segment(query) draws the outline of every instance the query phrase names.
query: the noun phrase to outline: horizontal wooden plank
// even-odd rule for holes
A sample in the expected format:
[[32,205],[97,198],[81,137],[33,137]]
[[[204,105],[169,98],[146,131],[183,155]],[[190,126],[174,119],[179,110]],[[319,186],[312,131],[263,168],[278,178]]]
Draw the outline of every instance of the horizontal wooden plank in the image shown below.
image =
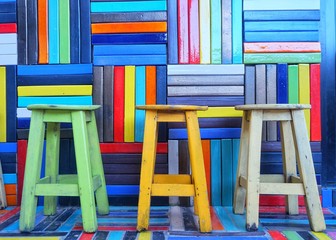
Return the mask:
[[319,21],[246,21],[244,24],[244,31],[247,32],[258,32],[265,31],[269,32],[288,31],[318,31],[319,29]]
[[[29,129],[17,129],[17,139],[22,140],[27,140],[29,135]],[[69,139],[73,138],[73,133],[72,129],[61,129],[60,138],[63,139]]]
[[1,55],[0,53],[0,65],[17,65],[18,61],[18,55],[16,54],[5,54]]
[[93,76],[90,72],[89,74],[66,74],[44,75],[21,75],[17,77],[17,82],[18,86],[27,86],[48,85],[88,85],[93,83]]
[[15,23],[2,23],[4,24],[0,24],[0,34],[7,33],[16,33],[17,31],[17,24]]
[[225,86],[231,85],[233,86],[244,85],[244,75],[199,75],[201,76],[194,75],[188,76],[190,75],[169,75],[168,78],[167,82],[168,86],[177,86],[194,85],[192,86],[201,85],[208,85],[206,86],[215,85],[227,85]]
[[11,142],[5,143],[1,142],[0,145],[0,153],[5,152],[9,153],[12,152],[17,152],[17,143],[9,143]]
[[3,2],[0,2],[0,13],[16,13],[16,2],[14,1],[7,1]]
[[17,108],[16,110],[17,114],[17,118],[27,118],[31,117],[31,111],[26,108]]
[[244,40],[247,42],[282,42],[280,41],[287,42],[318,42],[319,40],[319,32],[317,31],[306,31],[302,32],[298,31],[294,32],[294,31],[283,32],[279,31],[275,32],[269,31],[271,32],[245,32],[244,35]]
[[307,20],[307,21],[316,20],[316,21],[320,20],[320,11],[318,10],[280,10],[282,11],[270,10],[262,11],[258,10],[260,11],[244,11],[244,21],[253,21],[276,20],[300,21]]
[[145,33],[141,34],[96,34],[92,35],[92,44],[145,44],[162,43],[166,43],[167,41],[167,34],[165,33]]
[[279,0],[244,0],[244,3],[243,10],[319,10],[320,8],[320,0],[285,0],[277,1]]
[[18,107],[27,107],[28,105],[35,104],[57,104],[76,105],[92,105],[92,96],[78,96],[74,97],[18,97]]
[[[104,174],[140,174],[141,164],[142,163],[137,164],[133,164],[129,163],[127,164],[103,164],[104,172]],[[168,164],[156,164],[155,167],[155,173],[166,174],[168,173]]]
[[116,196],[125,195],[138,195],[139,193],[139,185],[108,185],[106,186],[108,195]]
[[100,34],[119,33],[142,33],[167,32],[167,23],[165,22],[126,22],[124,23],[93,23],[91,26],[91,30],[92,34]]
[[[11,43],[13,44],[0,44],[0,55],[15,55],[17,56],[17,44],[15,43]],[[0,57],[1,59],[1,56]]]
[[262,53],[293,52],[321,52],[321,47],[319,42],[255,42],[253,43],[244,43],[244,52],[247,53]]
[[14,173],[10,173],[12,174],[3,174],[4,180],[4,184],[16,184],[17,182],[17,175]]
[[[107,153],[142,153],[142,143],[100,143],[100,149],[102,154]],[[157,146],[157,153],[168,153],[168,147],[167,143],[158,143]]]
[[55,75],[66,74],[88,74],[92,73],[92,64],[64,64],[60,65],[19,65],[17,69],[19,77],[21,75],[52,75],[57,74]]
[[269,53],[265,54],[261,53],[247,53],[245,54],[244,55],[244,63],[246,64],[263,63],[317,63],[321,62],[321,53]]
[[159,11],[163,11],[167,10],[166,1],[167,0],[158,0],[156,1],[142,1],[114,2],[91,2],[91,12],[95,13],[100,12],[134,12],[134,11],[138,12]]
[[17,189],[17,185],[15,184],[5,184],[5,191],[7,195],[13,195],[17,194],[16,187]]
[[[278,152],[275,151],[271,152],[263,151],[261,154],[261,160],[262,164],[271,163],[282,163],[282,152],[278,151]],[[320,152],[313,152],[312,154],[314,163],[321,163],[322,161],[322,153]]]
[[[102,160],[104,164],[136,164],[140,164],[142,159],[142,153],[133,153],[129,154],[125,153],[114,153],[108,154],[104,153],[103,155],[102,153]],[[156,163],[159,164],[167,164],[168,162],[168,155],[166,154],[157,154],[156,157]]]
[[167,55],[114,55],[112,56],[95,56],[93,57],[93,61],[94,65],[102,65],[100,66],[109,65],[165,65],[167,62]]
[[83,96],[92,95],[92,85],[59,85],[55,86],[20,86],[16,89],[18,89],[18,96]]
[[0,36],[0,44],[10,44],[17,43],[17,34],[15,33],[1,33]]
[[156,11],[154,12],[127,12],[109,13],[103,12],[105,13],[91,13],[91,22],[94,23],[115,22],[133,22],[154,21],[166,21],[167,19],[167,12],[165,11]]
[[237,105],[244,104],[244,96],[196,96],[192,97],[186,96],[184,97],[168,97],[167,99],[167,103],[173,105],[197,105],[216,106],[232,106]]
[[16,22],[16,12],[13,12],[9,13],[0,13],[0,23],[12,23]]
[[197,112],[197,116],[200,118],[219,117],[241,117],[243,113],[243,111],[238,111],[233,107],[209,107],[207,111],[199,111]]
[[[201,128],[200,130],[201,138],[204,139],[224,139],[228,138],[231,139],[235,139],[240,138],[240,134],[241,130],[240,128]],[[186,129],[169,129],[169,139],[179,139],[177,140],[187,139],[187,133]]]
[[2,164],[5,163],[14,163],[18,162],[15,160],[17,160],[16,158],[17,154],[16,156],[17,153],[13,152],[0,152],[0,159]]
[[239,64],[211,65],[197,65],[191,64],[185,65],[179,64],[181,65],[168,65],[167,71],[168,75],[221,75],[240,75],[245,73],[245,69],[243,64]]
[[[219,118],[213,117],[215,118],[200,118],[198,119],[200,128],[240,128],[241,126],[241,117],[233,118],[232,117],[228,118],[219,117]],[[168,128],[186,128],[186,123],[169,123],[168,126]]]
[[[262,142],[262,151],[278,151],[278,152],[282,151],[282,149],[281,142],[277,142],[269,141],[267,142]],[[310,142],[311,150],[314,152],[321,152],[321,142]]]
[[133,45],[125,44],[120,44],[118,45],[94,45],[93,50],[94,57],[95,56],[117,55],[138,55],[145,54],[150,55],[159,54],[167,54],[166,44],[131,44]]
[[167,88],[168,92],[168,96],[229,96],[240,96],[244,95],[244,86],[168,86]]
[[16,173],[17,171],[17,164],[15,163],[2,163],[2,170],[4,174],[9,173]]

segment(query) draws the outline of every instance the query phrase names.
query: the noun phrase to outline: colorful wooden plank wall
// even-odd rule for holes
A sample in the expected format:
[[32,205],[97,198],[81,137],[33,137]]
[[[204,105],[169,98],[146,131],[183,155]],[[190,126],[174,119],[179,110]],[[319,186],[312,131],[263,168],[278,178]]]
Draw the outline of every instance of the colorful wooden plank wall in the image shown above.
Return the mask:
[[[0,92],[0,153],[10,200],[13,205],[20,202],[30,115],[25,106],[32,103],[75,104],[100,104],[102,108],[96,111],[98,130],[111,204],[137,204],[141,143],[143,138],[144,112],[135,109],[135,105],[150,104],[193,104],[210,106],[208,111],[198,113],[207,175],[209,197],[213,205],[231,206],[235,174],[235,168],[238,151],[241,121],[241,112],[233,110],[235,105],[247,103],[311,103],[312,109],[306,113],[318,183],[321,179],[321,137],[320,74],[321,51],[319,35],[320,17],[319,0],[295,0],[152,0],[130,1],[64,0],[0,1]],[[189,173],[185,124],[179,123],[160,124],[159,137],[159,151],[157,171],[164,173]],[[279,133],[275,123],[266,123],[263,133],[262,173],[272,173],[281,171]],[[61,132],[62,142],[62,152],[61,173],[71,173],[75,171],[71,126],[63,123]],[[274,201],[283,204],[283,198],[262,197],[261,203],[267,205]],[[190,204],[189,199],[181,198],[180,204]]]

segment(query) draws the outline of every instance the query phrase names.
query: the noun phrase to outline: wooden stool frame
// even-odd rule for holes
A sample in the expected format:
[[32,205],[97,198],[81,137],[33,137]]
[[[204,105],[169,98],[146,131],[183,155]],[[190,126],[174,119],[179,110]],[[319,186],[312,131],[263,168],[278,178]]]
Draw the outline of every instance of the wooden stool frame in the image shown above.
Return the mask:
[[[303,109],[309,109],[311,105],[285,104],[258,104],[254,105],[244,105],[236,106],[236,110],[243,110],[242,128],[236,184],[234,198],[234,213],[239,214],[243,214],[246,203],[246,227],[248,231],[254,231],[258,229],[259,215],[259,194],[278,194],[287,195],[287,213],[292,214],[298,214],[298,199],[297,195],[304,195],[310,225],[313,231],[324,231],[326,228],[318,191],[310,146],[308,137]],[[283,175],[260,175],[260,164],[262,133],[262,121],[279,121],[282,142],[283,164]],[[298,177],[296,165],[299,171]]]
[[[140,188],[138,208],[137,230],[142,231],[147,229],[149,224],[150,204],[151,196],[194,196],[195,199],[194,204],[195,214],[198,214],[199,218],[200,232],[209,232],[212,230],[208,198],[203,156],[197,113],[198,110],[207,110],[207,107],[203,106],[159,105],[147,105],[145,106],[137,106],[137,109],[147,110],[146,111],[142,159],[140,181]],[[158,122],[186,122],[188,135],[188,142],[190,158],[191,171],[191,175],[187,174],[170,175],[166,174],[154,174],[155,161],[156,157],[156,149],[158,137]]]

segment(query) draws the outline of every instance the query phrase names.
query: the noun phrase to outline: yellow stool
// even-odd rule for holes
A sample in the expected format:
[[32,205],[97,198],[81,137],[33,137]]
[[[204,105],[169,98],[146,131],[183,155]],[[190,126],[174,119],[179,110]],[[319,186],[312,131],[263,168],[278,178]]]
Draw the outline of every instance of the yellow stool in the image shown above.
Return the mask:
[[[145,124],[140,181],[140,188],[138,208],[137,231],[147,230],[149,222],[150,204],[151,196],[194,196],[195,213],[199,216],[200,232],[209,232],[212,230],[209,205],[208,198],[203,156],[197,112],[207,110],[207,106],[154,105],[136,106],[137,109],[146,110]],[[191,175],[187,174],[172,175],[164,174],[154,174],[154,170],[156,155],[156,149],[158,137],[158,122],[186,122],[188,135],[188,141],[190,157]]]
[[[239,214],[243,214],[246,203],[246,227],[248,231],[254,231],[258,229],[259,213],[259,194],[272,194],[287,195],[287,212],[290,214],[298,214],[298,199],[297,195],[305,195],[306,208],[310,225],[313,231],[324,231],[326,227],[322,210],[315,175],[312,156],[306,126],[304,114],[304,109],[310,109],[310,105],[288,104],[258,104],[254,105],[245,105],[235,106],[236,110],[243,110],[242,128],[236,184],[234,198],[234,213]],[[260,175],[260,163],[262,132],[262,125],[263,121],[279,121],[280,125],[283,159],[283,174]],[[299,176],[297,173],[297,166],[299,171]]]
[[[79,196],[82,214],[83,226],[85,232],[93,232],[97,230],[96,203],[97,201],[97,210],[99,214],[109,214],[109,208],[104,175],[94,111],[101,106],[90,106],[40,105],[31,105],[27,108],[32,111],[28,143],[24,181],[21,205],[20,220],[20,231],[25,232],[29,232],[33,230],[35,221],[37,198],[39,196],[45,196],[44,201],[44,215],[55,215],[57,203],[57,196]],[[59,175],[60,127],[60,122],[72,123],[76,159],[77,175]],[[46,135],[46,150],[45,177],[40,180],[40,176],[42,161],[42,154],[44,139],[44,135]]]

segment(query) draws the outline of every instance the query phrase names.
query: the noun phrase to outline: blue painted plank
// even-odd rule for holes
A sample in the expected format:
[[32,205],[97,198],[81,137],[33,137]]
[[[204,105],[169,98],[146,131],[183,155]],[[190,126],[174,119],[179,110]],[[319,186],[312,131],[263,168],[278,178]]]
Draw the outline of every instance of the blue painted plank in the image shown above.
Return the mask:
[[[137,66],[136,69],[136,77],[135,82],[136,80],[135,97],[135,104],[138,105],[145,105],[146,103],[146,70],[145,66]],[[138,142],[143,142],[144,130],[145,115],[145,111],[141,110],[135,110],[135,141]]]
[[92,35],[92,44],[145,44],[162,43],[166,43],[167,41],[167,33],[145,33],[143,34],[96,34]]
[[18,97],[18,107],[26,107],[31,104],[57,104],[76,105],[92,105],[92,96],[80,96],[78,97]]
[[[16,163],[5,163],[1,163],[2,168],[2,172],[5,174],[14,173],[16,173],[16,168],[17,170]],[[2,162],[2,160],[0,157],[1,161]]]
[[222,182],[222,194],[221,198],[222,202],[221,205],[224,206],[232,206],[233,204],[233,193],[234,185],[235,181],[233,181],[233,175],[232,171],[233,165],[233,152],[232,139],[225,139],[221,140],[221,153],[222,159],[221,157],[222,166],[221,170]]
[[93,61],[94,65],[146,65],[162,65],[167,63],[167,56],[165,55],[116,55],[112,56],[95,56],[93,57]]
[[123,239],[123,237],[125,233],[124,231],[110,231],[110,232],[107,239],[105,240],[119,240]]
[[127,195],[138,195],[139,193],[139,186],[137,185],[107,185],[107,192],[109,196]]
[[[216,139],[235,138],[239,138],[240,136],[241,129],[239,128],[201,128],[200,131],[202,140],[203,139]],[[187,139],[187,134],[186,129],[169,129],[169,139]]]
[[80,40],[80,48],[81,54],[80,52],[81,58],[81,63],[91,63],[91,31],[90,10],[90,0],[81,0],[80,3],[80,27],[81,31]]
[[92,2],[91,5],[91,10],[93,13],[98,12],[138,12],[159,11],[163,11],[167,10],[166,1],[167,0],[160,0],[156,1],[139,1],[117,2]]
[[32,76],[38,75],[36,76],[45,75],[50,75],[57,74],[55,75],[64,74],[92,74],[92,64],[65,64],[61,65],[32,65],[34,66],[26,65],[19,65],[18,68],[18,75],[34,75]]
[[288,103],[288,65],[286,64],[278,64],[277,67],[277,103]]
[[18,78],[17,82],[18,86],[30,86],[51,85],[91,85],[93,82],[93,78],[92,74],[59,74],[55,75],[24,75],[18,76]]
[[16,76],[16,66],[7,66],[6,69],[6,110],[7,108],[6,115],[6,122],[7,126],[6,131],[6,141],[9,142],[14,142],[17,140],[16,137],[16,118],[17,96],[17,92],[16,87],[17,89]]
[[297,42],[315,42],[319,41],[319,32],[317,31],[305,31],[303,32],[245,32],[244,37],[245,42]]
[[167,54],[166,45],[164,44],[147,44],[127,45],[121,44],[119,45],[95,45],[93,49],[93,52],[94,56],[118,55],[163,55]]
[[[157,66],[156,69],[156,103],[159,104],[167,104],[167,67],[168,66],[165,65],[161,66]],[[159,126],[159,133],[158,140],[161,142],[166,142],[167,140],[167,123],[160,123]]]
[[171,64],[177,64],[178,62],[178,33],[177,21],[178,17],[177,12],[177,0],[169,0],[167,4],[168,4],[168,55],[168,63]]
[[268,32],[289,31],[318,31],[319,29],[319,21],[252,21],[248,22],[244,22],[244,31],[247,32],[257,32],[264,31]]
[[0,23],[15,23],[16,21],[16,13],[0,13]]
[[0,156],[1,162],[2,164],[7,163],[16,163],[16,154],[18,153],[12,152],[0,152]]
[[[281,163],[282,161],[282,153],[280,152],[262,152],[261,155],[261,162],[266,163],[266,162],[269,163],[271,162],[276,163]],[[320,152],[313,152],[312,155],[314,163],[321,163],[322,159],[322,153]]]
[[17,182],[17,175],[15,174],[3,174],[4,182],[4,184],[16,184]]
[[7,143],[0,143],[0,152],[9,153],[17,152],[17,143],[5,142]]
[[49,57],[49,63],[52,64],[58,64],[60,61],[60,33],[59,16],[58,11],[59,13],[59,0],[49,0],[48,3],[48,24],[49,28],[48,35]]
[[70,62],[73,64],[79,63],[81,62],[81,58],[80,53],[81,52],[80,47],[80,41],[81,43],[80,36],[80,0],[74,0],[70,1]]
[[[240,139],[233,139],[232,142],[233,149],[232,152],[233,156],[232,154],[233,160],[232,173],[233,185],[236,181],[237,175],[238,161],[239,153],[240,143]],[[234,190],[235,185],[234,184],[233,186],[233,192]]]
[[221,153],[221,141],[219,140],[211,140],[210,143],[210,148],[211,154],[210,152],[211,160],[211,205],[214,206],[221,206],[222,189],[221,182]]
[[319,21],[320,19],[320,11],[318,10],[291,10],[277,11],[274,10],[270,11],[244,11],[244,21],[262,21],[269,20],[298,21]]
[[242,18],[243,18],[242,14],[243,10],[243,1],[241,0],[234,0],[236,1],[232,1],[232,55],[232,62],[238,64],[243,62],[243,56],[242,58],[243,52],[243,39],[242,35],[243,29]]
[[21,64],[27,64],[28,47],[27,46],[28,43],[27,38],[27,26],[26,22],[27,14],[26,8],[27,10],[27,1],[25,0],[17,0],[17,10],[18,14],[17,21],[17,27],[18,35],[17,39],[18,43],[18,52],[21,52],[18,56],[18,63]]
[[16,13],[16,2],[12,1],[14,2],[7,1],[5,2],[0,2],[0,13]]
[[322,188],[322,207],[324,208],[331,207],[333,206],[332,201],[332,189],[328,188]]

